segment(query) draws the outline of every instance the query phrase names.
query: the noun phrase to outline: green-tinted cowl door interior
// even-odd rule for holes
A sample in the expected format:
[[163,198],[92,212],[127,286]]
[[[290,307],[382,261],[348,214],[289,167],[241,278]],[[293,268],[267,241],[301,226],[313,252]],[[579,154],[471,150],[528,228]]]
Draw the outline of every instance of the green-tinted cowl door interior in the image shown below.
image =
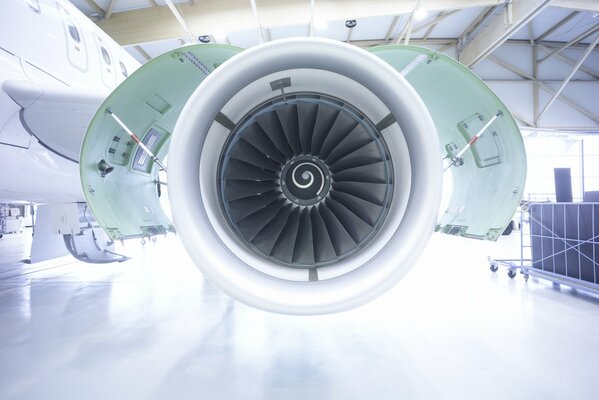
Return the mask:
[[[474,144],[444,173],[452,175],[453,189],[447,208],[441,211],[436,230],[450,234],[481,239],[496,240],[510,221],[521,199],[526,173],[526,162],[525,151],[520,131],[515,121],[501,100],[477,77],[467,68],[451,58],[432,50],[413,46],[392,45],[372,48],[371,52],[402,73],[419,94],[426,105],[435,123],[441,146],[441,153],[449,164],[471,140]],[[495,120],[481,133],[478,139],[472,140],[496,114]]]
[[158,167],[105,110],[110,109],[161,161],[167,153],[169,140],[180,113],[187,100],[204,78],[222,63],[243,49],[224,45],[192,45],[168,52],[146,63],[121,84],[106,100],[91,121],[81,149],[80,168],[83,189],[88,203],[97,219],[112,239],[123,239],[148,236],[174,231],[172,223],[162,210],[157,192]]

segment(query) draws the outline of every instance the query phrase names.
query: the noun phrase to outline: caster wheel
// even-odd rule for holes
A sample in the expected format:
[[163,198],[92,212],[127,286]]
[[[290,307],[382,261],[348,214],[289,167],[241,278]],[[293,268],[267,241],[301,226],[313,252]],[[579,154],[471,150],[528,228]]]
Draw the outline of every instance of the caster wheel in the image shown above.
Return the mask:
[[502,234],[504,236],[510,235],[514,229],[514,221],[510,221],[510,222]]
[[522,275],[524,276],[524,280],[527,282],[529,278],[529,275],[527,274]]
[[508,272],[508,276],[511,280],[512,279],[516,276],[516,271],[514,270],[509,270]]
[[493,272],[497,272],[498,270],[498,265],[494,263],[491,263],[490,266],[490,270]]

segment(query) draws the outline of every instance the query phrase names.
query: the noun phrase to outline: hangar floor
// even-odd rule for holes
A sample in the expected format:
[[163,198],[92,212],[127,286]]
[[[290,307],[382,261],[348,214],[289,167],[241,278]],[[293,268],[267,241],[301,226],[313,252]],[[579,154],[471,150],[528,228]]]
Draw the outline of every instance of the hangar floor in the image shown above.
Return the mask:
[[531,278],[527,284],[520,276],[511,281],[503,270],[496,274],[489,272],[486,255],[515,255],[517,234],[494,245],[435,235],[418,264],[396,288],[377,300],[361,308],[336,315],[308,317],[273,315],[238,304],[202,278],[174,236],[145,246],[143,251],[131,243],[126,250],[137,255],[130,261],[116,265],[85,265],[68,257],[35,265],[6,265],[0,268],[0,399],[401,399],[508,399],[555,398],[598,399],[596,377],[599,365],[599,299]]

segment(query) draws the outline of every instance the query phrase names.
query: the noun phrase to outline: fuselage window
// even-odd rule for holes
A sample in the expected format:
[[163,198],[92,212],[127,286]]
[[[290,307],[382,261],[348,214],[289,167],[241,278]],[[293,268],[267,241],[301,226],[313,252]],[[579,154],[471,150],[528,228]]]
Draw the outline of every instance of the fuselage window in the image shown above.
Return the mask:
[[101,50],[102,56],[104,60],[107,65],[111,65],[111,60],[109,55],[107,51],[104,47],[101,47]]
[[77,29],[73,24],[69,22],[68,25],[68,29],[71,37],[78,43],[80,42],[80,37],[79,33]]
[[125,78],[128,77],[128,72],[126,67],[124,63],[122,62],[120,62],[120,66],[122,74]]

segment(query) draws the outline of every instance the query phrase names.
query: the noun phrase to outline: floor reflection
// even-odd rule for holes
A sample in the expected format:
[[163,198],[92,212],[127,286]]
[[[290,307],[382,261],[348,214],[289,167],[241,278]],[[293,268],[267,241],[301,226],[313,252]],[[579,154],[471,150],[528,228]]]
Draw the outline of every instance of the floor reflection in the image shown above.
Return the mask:
[[271,314],[237,303],[203,278],[174,237],[145,245],[126,244],[133,260],[117,265],[85,265],[67,258],[38,265],[11,264],[0,267],[0,399],[347,399],[448,398],[452,399],[595,398],[592,384],[598,365],[599,310],[597,297],[565,290],[557,291],[547,281],[508,279],[505,273],[490,273],[486,257],[490,252],[497,256],[516,251],[511,240],[483,244],[435,235],[421,260],[398,286],[377,300],[358,309],[334,315],[300,317]]

